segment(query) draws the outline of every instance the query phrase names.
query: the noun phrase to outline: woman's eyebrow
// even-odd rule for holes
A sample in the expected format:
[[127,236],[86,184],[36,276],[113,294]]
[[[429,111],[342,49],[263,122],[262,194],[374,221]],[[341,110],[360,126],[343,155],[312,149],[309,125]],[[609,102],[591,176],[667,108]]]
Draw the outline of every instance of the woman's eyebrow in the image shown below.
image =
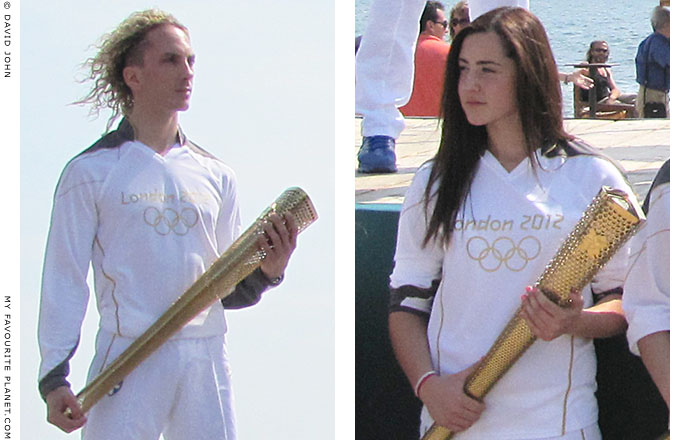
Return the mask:
[[[480,60],[475,63],[475,64],[482,65],[492,65],[498,66],[502,65],[499,62],[491,60]],[[459,57],[459,62],[463,63],[470,64],[469,61],[461,57]]]

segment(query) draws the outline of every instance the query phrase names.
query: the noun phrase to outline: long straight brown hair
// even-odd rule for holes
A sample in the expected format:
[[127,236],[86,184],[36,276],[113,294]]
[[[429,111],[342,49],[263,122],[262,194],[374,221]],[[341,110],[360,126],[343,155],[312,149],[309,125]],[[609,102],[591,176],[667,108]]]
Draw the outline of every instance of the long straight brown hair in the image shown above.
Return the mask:
[[494,32],[499,36],[506,55],[514,61],[516,66],[516,94],[521,123],[526,142],[526,154],[535,166],[535,151],[573,139],[564,131],[562,116],[562,100],[557,68],[544,27],[534,15],[522,8],[505,7],[492,10],[479,17],[459,33],[452,42],[447,61],[441,113],[443,119],[440,147],[434,159],[429,181],[426,187],[424,201],[427,213],[432,199],[436,200],[429,220],[424,242],[440,237],[445,244],[450,241],[458,212],[467,199],[480,158],[488,147],[488,136],[485,126],[474,126],[469,123],[458,96],[458,85],[460,74],[458,58],[464,41],[469,35],[484,32]]

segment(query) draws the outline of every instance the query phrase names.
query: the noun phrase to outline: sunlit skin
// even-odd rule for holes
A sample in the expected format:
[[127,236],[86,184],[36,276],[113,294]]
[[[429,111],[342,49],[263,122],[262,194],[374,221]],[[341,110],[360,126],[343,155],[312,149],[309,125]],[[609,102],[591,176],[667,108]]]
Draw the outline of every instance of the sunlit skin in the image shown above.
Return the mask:
[[486,126],[489,139],[489,149],[504,167],[509,171],[516,167],[526,156],[524,145],[525,141],[521,126],[516,90],[516,63],[506,55],[498,35],[493,32],[483,32],[469,35],[465,38],[459,56],[460,78],[458,84],[458,95],[463,109],[470,124],[478,126]]
[[[466,379],[476,368],[479,362],[456,374],[434,375],[428,378],[419,389],[419,397],[426,406],[431,416],[435,422],[455,432],[460,432],[469,428],[478,420],[485,408],[485,404],[470,397],[463,392],[457,392],[463,389]],[[426,330],[428,322],[419,316],[404,312],[394,312],[389,315],[389,327],[391,334],[391,339],[394,349],[398,355],[398,359],[412,386],[425,373],[434,369],[431,359]],[[404,357],[403,353],[415,353]]]
[[47,420],[61,429],[65,432],[69,433],[80,428],[86,423],[87,419],[80,406],[76,398],[68,386],[61,386],[52,391],[46,396],[47,414]]
[[178,131],[178,112],[189,109],[193,81],[195,56],[187,32],[171,24],[164,24],[149,31],[142,44],[143,52],[142,59],[133,61],[123,69],[122,75],[132,94],[133,105],[127,117],[134,129],[136,139],[140,141],[160,154],[165,155],[176,142]]
[[474,125],[486,125],[489,132],[497,125],[517,119],[518,114],[518,108],[515,90],[515,79],[516,71],[515,62],[506,56],[498,36],[492,32],[470,34],[465,40],[459,55],[460,77],[458,84],[458,92],[461,104],[467,116],[469,122]]
[[146,37],[146,47],[141,65],[134,64],[127,67],[123,70],[123,75],[135,98],[135,106],[139,111],[146,110],[161,114],[171,114],[189,109],[193,83],[195,55],[191,45],[189,36],[184,30],[172,25],[164,25],[150,31]]

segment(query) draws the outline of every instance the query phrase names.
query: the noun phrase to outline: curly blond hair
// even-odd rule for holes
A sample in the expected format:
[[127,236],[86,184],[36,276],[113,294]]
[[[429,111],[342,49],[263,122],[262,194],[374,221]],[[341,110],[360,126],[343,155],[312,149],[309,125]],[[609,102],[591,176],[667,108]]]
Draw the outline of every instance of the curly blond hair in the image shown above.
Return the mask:
[[133,106],[132,93],[123,76],[123,69],[130,65],[140,65],[143,61],[143,49],[145,45],[145,38],[148,32],[164,24],[171,24],[187,32],[187,28],[169,13],[156,9],[151,9],[133,13],[126,19],[113,31],[103,36],[97,46],[98,52],[93,58],[87,59],[83,66],[89,71],[88,76],[79,82],[93,82],[92,88],[86,96],[73,104],[91,105],[90,115],[98,116],[101,110],[110,109],[112,113],[107,123],[106,130],[107,132],[119,116],[127,116]]

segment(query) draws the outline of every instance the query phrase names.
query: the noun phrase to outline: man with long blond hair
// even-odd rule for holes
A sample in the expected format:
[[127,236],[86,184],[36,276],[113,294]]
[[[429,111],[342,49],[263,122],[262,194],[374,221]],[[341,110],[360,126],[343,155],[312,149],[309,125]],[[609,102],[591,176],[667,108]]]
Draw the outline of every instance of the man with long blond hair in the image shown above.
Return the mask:
[[240,235],[236,177],[229,167],[190,141],[178,126],[178,112],[188,110],[192,90],[195,58],[188,30],[171,15],[155,9],[134,13],[103,38],[96,56],[87,61],[93,88],[79,103],[92,105],[94,113],[107,108],[112,112],[106,131],[122,116],[120,125],[67,163],[57,185],[44,264],[39,323],[40,362],[39,389],[46,402],[49,422],[67,432],[82,428],[83,439],[113,440],[118,439],[157,440],[162,433],[166,440],[201,439],[232,439],[236,438],[232,390],[225,350],[225,323],[223,308],[243,308],[258,302],[263,291],[280,282],[296,242],[297,231],[293,216],[272,216],[258,241],[267,255],[261,266],[238,285],[231,295],[202,312],[131,373],[85,415],[67,382],[70,358],[76,350],[90,292],[86,280],[90,264],[94,274],[94,292],[100,317],[95,356],[89,374],[89,380],[99,373],[156,320]]
[[97,116],[102,109],[110,109],[112,113],[106,128],[110,129],[114,121],[119,117],[127,114],[132,110],[133,104],[132,92],[124,77],[124,67],[130,65],[141,65],[143,61],[143,52],[149,41],[145,38],[149,31],[156,27],[164,25],[172,25],[189,36],[189,30],[172,15],[159,10],[148,10],[133,14],[110,33],[103,36],[96,55],[85,62],[83,66],[87,69],[89,74],[82,82],[92,82],[92,87],[88,94],[74,104],[91,105],[91,113]]

